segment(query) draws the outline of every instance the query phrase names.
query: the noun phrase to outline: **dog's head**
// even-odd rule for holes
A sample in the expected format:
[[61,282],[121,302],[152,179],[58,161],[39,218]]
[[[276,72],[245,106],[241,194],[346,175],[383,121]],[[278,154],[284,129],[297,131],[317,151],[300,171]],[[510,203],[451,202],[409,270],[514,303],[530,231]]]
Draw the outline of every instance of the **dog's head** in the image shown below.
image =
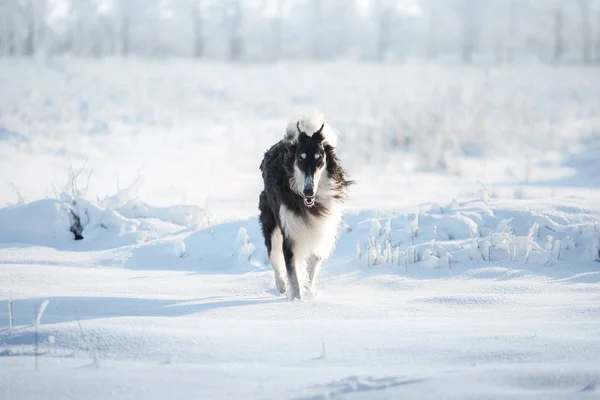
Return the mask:
[[289,145],[290,155],[294,157],[292,175],[291,179],[292,187],[303,199],[306,206],[311,207],[315,205],[317,193],[326,168],[327,157],[325,150],[325,145],[329,144],[330,138],[333,134],[324,121],[321,113],[311,113],[303,116],[296,120],[295,124],[288,126],[285,139]]
[[305,206],[312,207],[315,203],[315,199],[321,177],[326,165],[326,157],[323,144],[324,140],[322,133],[324,127],[324,123],[319,130],[310,135],[301,131],[298,124],[297,128],[299,131],[298,141],[296,147],[294,169],[294,176],[298,192],[302,195]]

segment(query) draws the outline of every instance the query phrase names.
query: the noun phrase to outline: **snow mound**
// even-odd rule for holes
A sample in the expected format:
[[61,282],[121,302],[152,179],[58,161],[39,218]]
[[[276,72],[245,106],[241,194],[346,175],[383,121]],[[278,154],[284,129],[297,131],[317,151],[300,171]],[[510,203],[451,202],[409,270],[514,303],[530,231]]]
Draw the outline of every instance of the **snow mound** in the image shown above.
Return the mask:
[[361,221],[359,225],[356,247],[359,258],[365,254],[369,266],[389,264],[405,267],[412,263],[425,268],[452,268],[452,264],[463,263],[471,264],[485,262],[511,261],[516,263],[546,265],[561,261],[600,261],[600,213],[596,210],[587,209],[577,206],[545,205],[522,200],[499,203],[478,200],[458,204],[455,200],[445,208],[435,204],[418,213],[373,218]]
[[186,228],[201,228],[209,225],[209,218],[203,210],[196,206],[154,207],[138,200],[130,200],[117,209],[105,208],[101,204],[79,197],[72,199],[64,196],[60,199],[44,199],[25,204],[0,209],[0,243],[15,243],[56,247],[60,248],[71,245],[76,240],[85,243],[78,247],[87,249],[116,247],[145,242],[163,237]]
[[47,243],[50,239],[61,240],[74,240],[74,234],[70,232],[71,222],[69,208],[62,201],[51,199],[45,199],[22,205],[3,208],[0,209],[0,242],[5,243],[19,243],[36,244]]
[[[57,199],[45,199],[0,209],[0,243],[22,244],[54,247],[58,249],[93,250],[127,246],[162,238],[186,228],[199,229],[209,225],[211,217],[206,211],[195,205],[181,205],[166,207],[156,207],[139,200],[137,194],[142,184],[142,178],[140,174],[131,185],[104,199],[91,200],[87,198],[87,188],[79,189],[78,182],[86,164],[77,172],[69,165],[67,184],[59,190],[54,187]],[[185,248],[175,248],[174,253],[180,255],[185,253]],[[74,246],[74,241],[82,242]]]

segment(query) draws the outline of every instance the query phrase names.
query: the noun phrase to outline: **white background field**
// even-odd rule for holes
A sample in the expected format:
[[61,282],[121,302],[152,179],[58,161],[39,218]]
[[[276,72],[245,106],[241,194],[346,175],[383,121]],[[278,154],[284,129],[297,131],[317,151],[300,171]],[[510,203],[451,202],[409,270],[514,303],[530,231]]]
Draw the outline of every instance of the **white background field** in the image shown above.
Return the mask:
[[[211,398],[277,399],[456,398],[594,398],[600,394],[600,73],[590,68],[540,66],[496,68],[435,66],[418,64],[302,63],[235,65],[181,61],[115,60],[89,61],[58,58],[45,61],[0,59],[0,399]],[[317,299],[291,302],[277,292],[256,217],[258,197],[262,184],[258,168],[264,151],[282,137],[288,119],[300,111],[319,107],[340,134],[339,155],[356,184],[352,187],[337,248],[324,265]],[[75,241],[70,229],[75,214],[81,221],[83,240]],[[37,328],[34,323],[35,309],[50,300]],[[14,327],[9,327],[9,303]]]

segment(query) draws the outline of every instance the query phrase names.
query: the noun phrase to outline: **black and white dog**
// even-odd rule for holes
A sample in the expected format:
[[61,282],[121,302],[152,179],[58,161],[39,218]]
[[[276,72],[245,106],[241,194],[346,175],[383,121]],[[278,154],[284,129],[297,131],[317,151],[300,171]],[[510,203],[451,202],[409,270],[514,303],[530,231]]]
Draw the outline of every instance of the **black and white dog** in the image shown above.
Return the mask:
[[[314,286],[322,261],[329,256],[334,248],[342,215],[342,204],[347,192],[347,188],[352,182],[348,180],[335,151],[336,137],[334,131],[324,120],[323,115],[315,111],[298,117],[289,123],[283,139],[266,152],[260,166],[265,187],[259,198],[260,221],[271,264],[274,270],[277,289],[283,294],[287,289],[286,274],[290,288],[290,299],[302,298],[299,282],[303,283],[303,288],[310,292],[314,291]],[[300,281],[297,274],[298,270],[307,272],[306,278]]]

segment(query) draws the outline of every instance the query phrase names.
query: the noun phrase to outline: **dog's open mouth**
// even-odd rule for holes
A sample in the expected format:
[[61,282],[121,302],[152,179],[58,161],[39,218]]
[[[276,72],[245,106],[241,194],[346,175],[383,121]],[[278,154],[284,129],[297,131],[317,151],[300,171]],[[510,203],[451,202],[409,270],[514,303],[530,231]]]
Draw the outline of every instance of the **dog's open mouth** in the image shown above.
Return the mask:
[[314,206],[315,202],[315,197],[304,197],[304,204],[308,207],[310,207]]

